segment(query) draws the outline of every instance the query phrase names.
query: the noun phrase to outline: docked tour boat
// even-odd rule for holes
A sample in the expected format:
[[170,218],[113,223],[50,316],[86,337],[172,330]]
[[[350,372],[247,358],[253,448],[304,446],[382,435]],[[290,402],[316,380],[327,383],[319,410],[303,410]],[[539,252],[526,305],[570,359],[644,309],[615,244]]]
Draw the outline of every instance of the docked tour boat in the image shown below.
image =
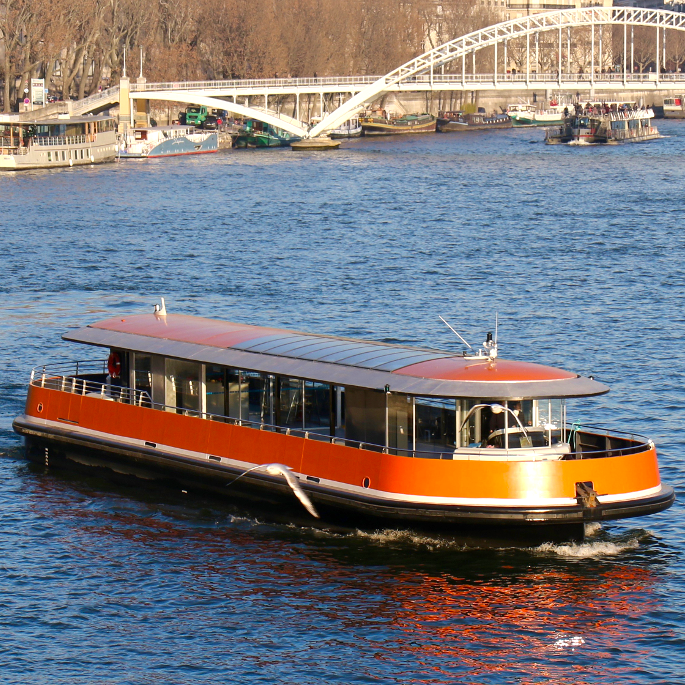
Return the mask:
[[604,114],[574,115],[568,118],[562,126],[546,129],[546,142],[548,144],[615,144],[633,142],[642,142],[657,139],[661,136],[657,129],[652,124],[654,113],[650,108],[640,110],[611,112]]
[[564,119],[564,111],[568,106],[556,104],[550,104],[548,109],[538,110],[534,105],[526,104],[510,104],[507,109],[507,114],[511,119],[514,127],[522,127],[545,126],[560,125]]
[[345,122],[337,128],[329,132],[329,137],[333,139],[348,138],[359,137],[362,135],[363,131],[358,117],[353,117]]
[[388,116],[384,110],[376,110],[361,116],[359,120],[365,135],[382,135],[405,134],[427,133],[436,132],[436,118],[429,114],[408,114],[401,117],[393,118]]
[[663,102],[663,112],[664,118],[673,118],[680,119],[685,118],[685,95],[680,95],[675,97],[665,98]]
[[121,135],[119,139],[119,157],[124,158],[153,158],[195,154],[213,153],[218,151],[218,137],[216,132],[198,130],[195,126],[171,125],[167,126],[146,127],[130,129]]
[[64,334],[64,339],[104,350],[105,361],[57,363],[32,370],[24,414],[14,419],[14,429],[25,438],[28,458],[46,466],[96,466],[147,477],[158,476],[221,493],[226,498],[247,498],[282,512],[285,504],[293,517],[357,527],[429,527],[460,534],[474,528],[486,535],[520,531],[540,538],[582,538],[584,523],[651,514],[668,508],[674,502],[674,490],[661,482],[654,443],[647,438],[566,421],[567,399],[605,394],[609,388],[593,379],[542,365],[501,359],[490,334],[478,354],[458,356],[454,353],[240,324],[167,313],[163,302],[153,313],[111,318]]
[[115,120],[108,115],[73,117],[61,115],[54,119],[18,122],[0,117],[0,170],[17,170],[85,165],[115,161],[117,149]]
[[471,131],[495,129],[508,128],[512,128],[512,119],[506,114],[498,114],[496,113],[488,115],[484,111],[476,113],[466,113],[459,111],[453,112],[439,112],[437,120],[437,132]]

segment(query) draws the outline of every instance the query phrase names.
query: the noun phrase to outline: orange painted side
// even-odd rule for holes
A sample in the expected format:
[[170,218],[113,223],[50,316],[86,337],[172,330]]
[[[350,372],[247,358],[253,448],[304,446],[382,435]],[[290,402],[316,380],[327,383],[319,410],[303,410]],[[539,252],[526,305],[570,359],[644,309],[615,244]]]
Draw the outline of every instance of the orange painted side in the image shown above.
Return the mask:
[[[411,458],[385,454],[192,417],[31,386],[27,398],[26,415],[56,421],[67,418],[83,427],[106,433],[257,464],[279,462],[289,466],[298,472],[337,482],[360,486],[368,477],[371,489],[414,496],[474,498],[575,498],[575,482],[592,481],[598,494],[604,495],[634,492],[661,485],[656,452],[653,448],[637,454],[600,459],[564,461],[514,462],[470,461]],[[42,412],[36,411],[39,404],[43,405]]]

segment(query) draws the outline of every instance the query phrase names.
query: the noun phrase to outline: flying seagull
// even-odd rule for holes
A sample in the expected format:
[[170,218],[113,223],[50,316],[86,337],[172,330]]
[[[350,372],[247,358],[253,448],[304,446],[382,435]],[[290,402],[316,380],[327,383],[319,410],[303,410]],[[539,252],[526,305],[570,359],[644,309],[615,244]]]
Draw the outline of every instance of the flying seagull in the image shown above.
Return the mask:
[[225,485],[228,486],[236,482],[236,481],[252,471],[263,470],[270,475],[275,476],[282,475],[298,499],[312,516],[319,518],[320,517],[309,497],[303,490],[298,481],[291,468],[285,465],[277,463],[270,463],[256,466],[245,471],[233,480]]

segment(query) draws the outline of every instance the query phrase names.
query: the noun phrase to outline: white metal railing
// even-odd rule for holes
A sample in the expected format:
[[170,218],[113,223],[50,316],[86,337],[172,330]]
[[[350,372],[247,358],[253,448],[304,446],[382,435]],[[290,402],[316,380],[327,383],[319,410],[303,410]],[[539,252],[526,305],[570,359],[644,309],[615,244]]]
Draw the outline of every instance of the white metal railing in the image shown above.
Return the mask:
[[95,93],[81,100],[75,101],[71,103],[71,110],[72,114],[78,114],[90,111],[95,108],[104,101],[118,102],[119,98],[119,86],[117,85],[104,90],[98,93]]
[[[196,410],[153,402],[149,392],[112,384],[107,374],[107,361],[90,361],[66,362],[36,367],[31,371],[30,385],[108,401],[124,403],[224,423],[339,445],[414,458],[460,460],[479,459],[475,449],[472,454],[462,448],[445,445],[438,450],[431,451],[403,449],[354,440],[319,432],[314,428],[296,428],[213,414]],[[575,451],[563,454],[563,459],[583,459],[618,456],[640,452],[653,447],[653,443],[643,436],[619,431],[609,431],[602,428],[575,423],[566,425],[565,432]],[[582,447],[582,435],[596,441],[601,438],[607,443],[616,439],[632,444],[618,447],[606,444],[604,448],[587,450]],[[497,450],[502,461],[521,460],[520,452],[513,450]],[[86,376],[101,376],[105,381],[90,378]]]
[[91,136],[86,135],[72,136],[67,136],[45,137],[37,136],[32,139],[33,144],[40,146],[59,146],[83,144],[90,142]]
[[[372,84],[385,77],[379,76],[357,76],[353,77],[325,77],[315,78],[235,80],[229,81],[205,81],[131,84],[131,92],[149,92],[181,90],[186,91],[223,91],[244,90],[266,92],[270,90],[295,90],[305,87],[316,87],[324,91],[334,92],[337,87],[357,86],[362,87]],[[529,81],[558,84],[560,78],[558,72],[504,73],[467,73],[463,75],[459,73],[419,74],[405,78],[399,86],[409,90],[411,85],[452,84],[455,89],[461,89],[463,80],[468,84],[477,83],[516,83],[523,84]],[[656,72],[630,73],[594,73],[567,73],[562,71],[561,83],[581,83],[588,82],[621,84],[624,80],[633,83],[654,82],[657,77]],[[685,73],[665,73],[661,72],[658,79],[681,83],[685,81]]]

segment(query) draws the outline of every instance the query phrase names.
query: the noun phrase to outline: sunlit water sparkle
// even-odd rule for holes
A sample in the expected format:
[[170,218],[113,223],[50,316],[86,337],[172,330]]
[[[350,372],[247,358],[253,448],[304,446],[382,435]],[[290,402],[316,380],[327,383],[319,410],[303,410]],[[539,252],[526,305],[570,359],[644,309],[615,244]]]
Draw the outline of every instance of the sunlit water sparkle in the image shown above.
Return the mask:
[[0,176],[3,217],[0,296],[0,339],[3,351],[0,405],[0,555],[2,566],[0,680],[9,683],[455,683],[683,683],[685,569],[681,502],[662,515],[590,527],[584,543],[514,547],[466,545],[458,540],[394,530],[341,533],[267,523],[254,513],[192,493],[43,471],[25,463],[10,421],[22,410],[30,367],[50,361],[83,357],[85,352],[61,340],[64,330],[115,314],[148,311],[161,294],[170,310],[295,329],[461,350],[437,317],[443,314],[472,344],[481,342],[499,314],[501,355],[556,365],[593,376],[613,387],[608,396],[571,403],[570,417],[646,434],[658,444],[663,477],[684,497],[683,443],[685,297],[683,213],[685,122],[658,122],[666,138],[649,144],[607,148],[544,146],[542,131],[524,130],[350,142],[336,153],[294,153],[289,150],[233,151],[210,156]]

